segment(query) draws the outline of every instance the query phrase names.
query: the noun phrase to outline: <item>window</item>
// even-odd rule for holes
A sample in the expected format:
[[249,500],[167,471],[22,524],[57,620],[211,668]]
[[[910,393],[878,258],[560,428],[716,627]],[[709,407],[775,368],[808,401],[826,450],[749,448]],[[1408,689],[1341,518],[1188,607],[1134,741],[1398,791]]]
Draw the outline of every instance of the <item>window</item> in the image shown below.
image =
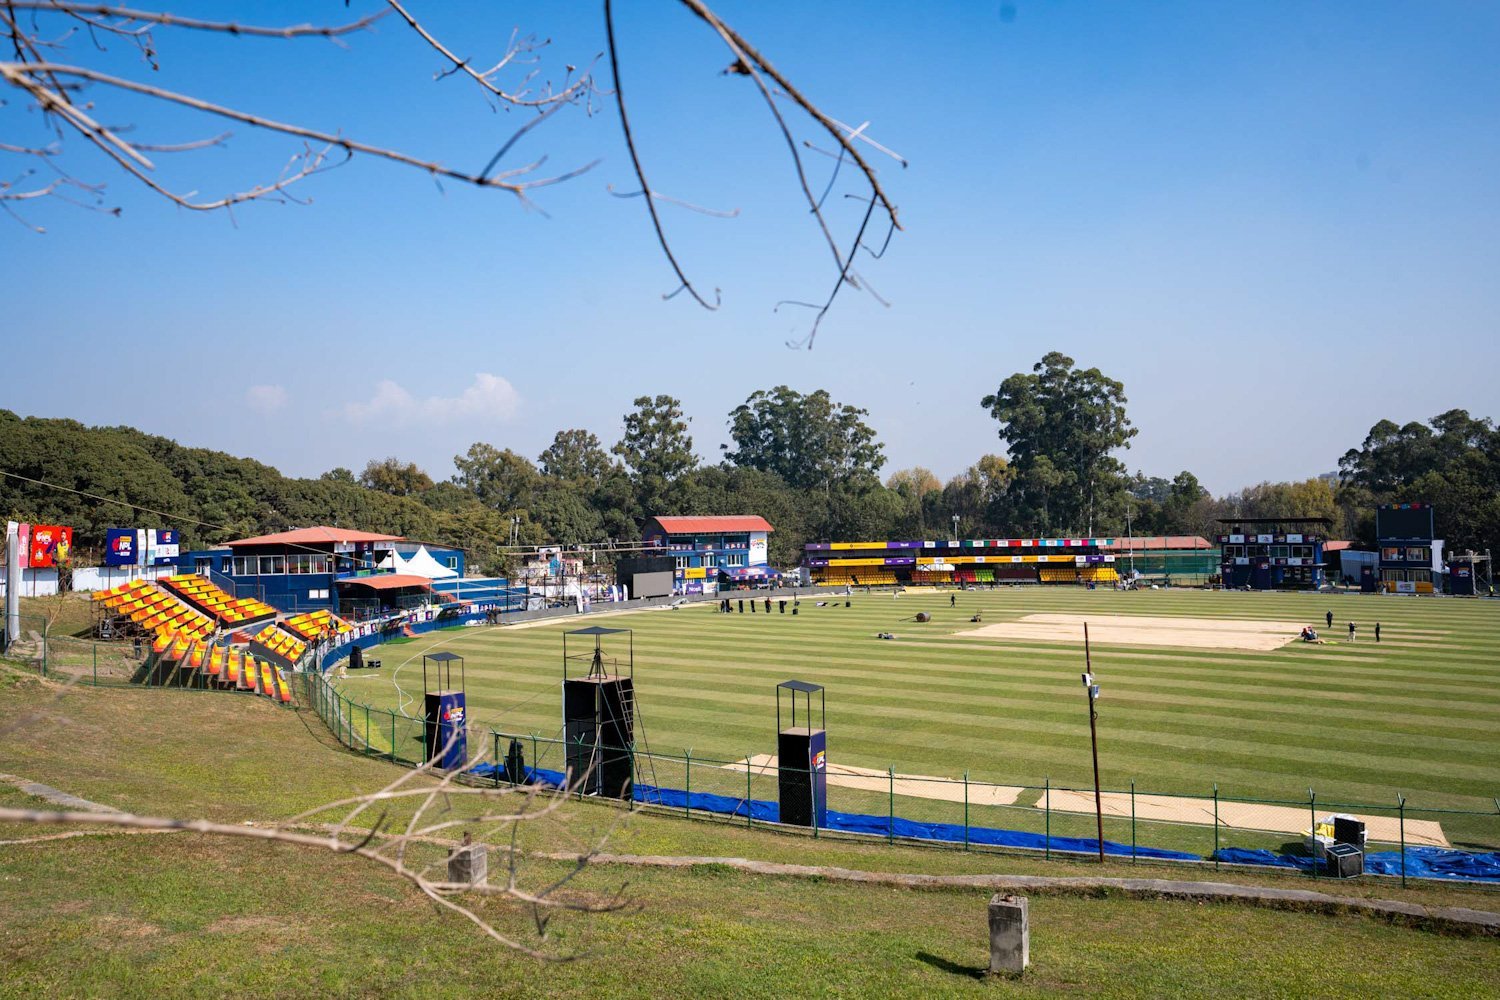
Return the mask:
[[1271,556],[1274,558],[1286,558],[1288,555],[1288,546],[1284,545],[1273,545],[1271,549]]
[[278,575],[286,573],[285,557],[281,555],[259,556],[259,575]]
[[308,594],[309,600],[329,600],[329,589],[309,589]]
[[195,558],[195,571],[198,575],[209,576],[212,570],[212,559],[208,557]]
[[742,554],[732,553],[727,556],[726,565],[729,567],[743,567],[745,564],[745,556]]
[[708,569],[714,568],[717,564],[715,555],[709,553],[705,553],[701,556],[700,563],[701,567]]
[[1392,547],[1386,547],[1381,550],[1381,559],[1385,561],[1400,561],[1402,550]]
[[255,575],[256,571],[256,566],[255,559],[251,557],[236,556],[232,558],[232,575],[237,576],[248,576]]
[[680,570],[688,568],[690,560],[690,557],[686,556],[676,556],[674,559],[674,565],[676,569]]
[[458,567],[458,560],[457,556],[450,556],[446,558],[447,568],[452,569],[456,571]]

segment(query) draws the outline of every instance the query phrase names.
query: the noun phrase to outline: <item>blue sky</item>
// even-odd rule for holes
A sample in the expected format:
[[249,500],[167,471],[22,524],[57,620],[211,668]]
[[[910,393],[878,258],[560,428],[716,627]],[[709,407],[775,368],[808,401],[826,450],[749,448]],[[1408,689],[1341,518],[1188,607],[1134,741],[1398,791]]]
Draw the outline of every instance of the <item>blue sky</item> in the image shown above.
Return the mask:
[[[1124,382],[1139,435],[1123,458],[1132,469],[1167,476],[1187,467],[1215,491],[1327,472],[1377,419],[1424,419],[1453,406],[1500,417],[1500,63],[1500,6],[1480,3],[794,3],[721,1],[716,9],[821,106],[909,159],[877,163],[905,225],[884,258],[859,267],[890,307],[861,294],[841,299],[809,352],[783,346],[807,331],[807,315],[774,304],[825,295],[833,276],[774,127],[745,78],[718,74],[731,59],[707,29],[667,0],[620,2],[621,65],[644,158],[659,191],[740,215],[721,220],[663,207],[679,253],[697,282],[724,293],[716,313],[678,297],[639,202],[610,195],[634,185],[613,108],[556,116],[517,145],[514,162],[546,153],[559,170],[602,158],[588,176],[536,194],[536,208],[364,158],[302,185],[311,205],[247,205],[229,216],[178,211],[71,143],[68,164],[80,177],[105,180],[118,219],[55,203],[26,207],[41,236],[0,217],[9,306],[0,337],[15,363],[52,374],[8,379],[3,406],[24,413],[124,424],[260,459],[302,476],[394,454],[447,477],[453,455],[479,439],[535,457],[559,428],[586,427],[612,443],[634,396],[667,392],[684,400],[699,454],[716,461],[728,412],[754,390],[784,383],[868,408],[893,469],[922,464],[946,478],[1000,445],[978,399],[1055,348]],[[392,19],[340,46],[156,31],[159,73],[116,44],[102,56],[76,37],[67,57],[206,98],[477,169],[524,118],[494,111],[465,79],[432,80],[441,60]],[[464,55],[497,57],[514,25],[551,40],[543,75],[602,50],[597,3],[467,4],[412,1],[411,9]],[[214,196],[272,176],[297,145],[239,128],[227,149],[155,157],[166,182]],[[142,141],[174,142],[219,132],[216,122],[95,92],[108,122],[133,122]],[[172,9],[264,23],[347,19],[343,4],[216,4]],[[14,99],[0,113],[5,140],[35,140],[35,116]]]

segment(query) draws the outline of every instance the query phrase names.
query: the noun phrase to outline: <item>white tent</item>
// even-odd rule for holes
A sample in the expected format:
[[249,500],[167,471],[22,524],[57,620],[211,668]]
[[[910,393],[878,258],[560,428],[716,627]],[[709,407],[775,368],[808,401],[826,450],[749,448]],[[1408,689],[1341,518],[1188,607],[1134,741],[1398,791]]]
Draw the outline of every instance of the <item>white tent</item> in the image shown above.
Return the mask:
[[423,545],[417,552],[402,560],[398,553],[395,557],[399,565],[396,568],[395,572],[418,575],[429,579],[451,579],[459,576],[458,571],[441,565]]

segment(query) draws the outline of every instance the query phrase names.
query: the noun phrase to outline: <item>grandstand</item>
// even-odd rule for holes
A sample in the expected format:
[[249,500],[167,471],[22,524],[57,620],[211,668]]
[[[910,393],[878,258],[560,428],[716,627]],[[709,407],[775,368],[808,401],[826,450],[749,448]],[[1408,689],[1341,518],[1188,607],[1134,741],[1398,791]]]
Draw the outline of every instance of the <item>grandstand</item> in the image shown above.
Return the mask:
[[1100,538],[967,539],[963,540],[811,543],[805,547],[803,565],[809,570],[814,583],[821,586],[951,585],[970,586],[1029,583],[1056,584],[1115,584],[1118,580],[1114,554],[1107,550],[1116,540]]
[[[297,616],[288,623],[275,623],[276,611],[255,599],[234,598],[207,579],[193,574],[181,574],[156,581],[138,580],[95,593],[92,600],[98,614],[97,630],[120,638],[151,638],[134,680],[151,685],[250,691],[287,704],[292,694],[281,670],[294,668],[308,648],[310,637],[347,632],[351,626],[326,612]],[[240,625],[266,625],[248,641]]]

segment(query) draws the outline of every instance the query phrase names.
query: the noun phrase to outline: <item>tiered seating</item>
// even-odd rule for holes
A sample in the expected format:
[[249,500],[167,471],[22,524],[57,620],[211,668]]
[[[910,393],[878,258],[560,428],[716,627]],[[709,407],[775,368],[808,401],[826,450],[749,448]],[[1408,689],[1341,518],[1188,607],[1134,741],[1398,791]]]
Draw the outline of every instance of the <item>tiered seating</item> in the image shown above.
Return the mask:
[[952,582],[953,578],[951,571],[941,570],[914,570],[912,576],[913,583],[922,584],[947,584]]
[[95,593],[92,598],[116,613],[127,617],[155,636],[158,642],[165,636],[180,634],[194,640],[211,634],[215,627],[214,622],[146,581],[134,581],[115,588]]
[[825,572],[822,579],[815,581],[819,586],[836,586],[841,587],[846,585],[871,586],[893,585],[898,581],[894,572],[876,567],[830,567]]
[[194,574],[180,574],[163,579],[162,584],[190,605],[227,627],[236,627],[256,623],[275,616],[275,609],[261,601],[251,598],[236,598],[204,577]]
[[294,664],[301,658],[307,647],[307,641],[275,625],[270,625],[251,638],[252,651],[259,655],[274,656],[289,665]]
[[329,611],[321,610],[300,614],[284,619],[279,623],[280,627],[307,641],[315,641],[327,635],[340,635],[352,631],[352,626]]
[[993,568],[983,567],[979,567],[974,570],[975,583],[993,583],[995,579]]
[[1077,567],[1060,567],[1040,566],[1038,570],[1041,582],[1045,584],[1064,583],[1077,583],[1079,579]]
[[1106,565],[1102,566],[1095,565],[1081,568],[1078,575],[1080,580],[1084,582],[1096,582],[1113,583],[1118,581],[1119,577],[1114,567]]
[[1037,583],[1037,578],[1036,568],[1029,565],[1019,565],[1014,564],[995,567],[991,570],[995,583]]

